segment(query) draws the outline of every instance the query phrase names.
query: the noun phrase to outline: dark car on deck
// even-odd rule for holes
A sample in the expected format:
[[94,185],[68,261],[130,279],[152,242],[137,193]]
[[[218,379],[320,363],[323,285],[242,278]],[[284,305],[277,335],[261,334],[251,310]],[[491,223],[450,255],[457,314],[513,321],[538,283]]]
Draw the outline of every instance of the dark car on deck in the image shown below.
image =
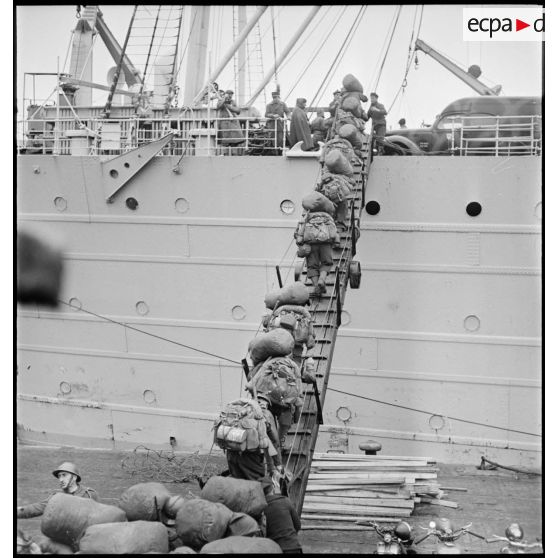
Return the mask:
[[459,99],[449,104],[437,117],[432,126],[414,129],[399,129],[386,132],[385,154],[460,154],[466,144],[472,154],[488,154],[491,148],[493,155],[495,143],[495,133],[500,138],[509,138],[508,144],[518,151],[518,136],[529,136],[533,134],[532,127],[536,128],[535,133],[540,141],[540,122],[534,125],[531,117],[541,116],[541,97],[499,96],[477,96]]

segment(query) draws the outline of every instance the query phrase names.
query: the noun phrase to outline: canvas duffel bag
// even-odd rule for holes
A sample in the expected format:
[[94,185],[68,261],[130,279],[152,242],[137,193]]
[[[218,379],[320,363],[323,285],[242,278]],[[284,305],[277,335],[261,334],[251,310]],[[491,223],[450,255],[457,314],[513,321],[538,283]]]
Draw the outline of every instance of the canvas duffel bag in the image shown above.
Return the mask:
[[207,481],[200,494],[201,498],[224,505],[234,512],[240,512],[256,518],[260,516],[267,504],[261,483],[258,481],[252,481],[230,477],[214,476]]
[[92,499],[77,497],[62,493],[57,493],[50,498],[44,511],[41,521],[41,530],[44,535],[57,542],[76,548],[86,529],[92,525],[105,523],[126,522],[126,513],[118,507],[99,503]]
[[321,193],[317,191],[313,191],[305,196],[302,200],[302,204],[303,208],[310,212],[324,212],[328,213],[332,215],[335,213],[335,207],[331,201]]
[[234,513],[222,504],[210,502],[201,498],[195,498],[186,502],[179,511],[176,518],[176,528],[179,536],[185,545],[198,550],[208,543],[223,538],[227,530],[229,523]]
[[171,498],[171,494],[163,484],[155,482],[147,482],[134,485],[123,492],[119,499],[118,506],[125,511],[128,521],[135,521],[139,520],[150,521],[157,521],[161,519],[161,512],[169,499]]
[[102,524],[89,526],[79,543],[80,553],[87,554],[141,554],[152,552],[169,553],[167,528],[162,523],[150,521],[130,521],[132,522]]
[[264,301],[266,307],[272,310],[276,307],[284,304],[305,305],[309,299],[309,292],[303,282],[299,281],[293,283],[285,286],[280,289],[266,293]]
[[200,554],[278,554],[283,552],[280,546],[275,542],[270,539],[255,537],[231,536],[226,538],[212,542],[206,545],[201,549]]

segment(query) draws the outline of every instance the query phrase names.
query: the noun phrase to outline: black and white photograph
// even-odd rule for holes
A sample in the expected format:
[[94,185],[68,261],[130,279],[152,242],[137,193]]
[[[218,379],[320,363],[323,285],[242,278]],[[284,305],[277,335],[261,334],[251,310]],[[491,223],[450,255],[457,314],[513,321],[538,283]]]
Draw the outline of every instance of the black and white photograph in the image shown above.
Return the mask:
[[18,554],[500,554],[544,553],[544,439],[543,320],[544,172],[545,11],[544,4],[96,5],[14,4],[14,82],[14,220],[13,547]]

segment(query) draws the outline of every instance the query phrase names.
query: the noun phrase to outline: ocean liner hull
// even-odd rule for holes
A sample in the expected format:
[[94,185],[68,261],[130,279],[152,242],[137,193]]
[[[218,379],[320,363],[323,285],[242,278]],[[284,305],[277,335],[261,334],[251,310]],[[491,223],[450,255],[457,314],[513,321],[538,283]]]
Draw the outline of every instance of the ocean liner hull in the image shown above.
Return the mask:
[[[109,448],[132,448],[138,445],[169,449],[172,437],[178,450],[210,450],[212,443],[211,426],[222,404],[242,394],[244,374],[239,364],[260,325],[264,293],[277,286],[276,264],[280,266],[283,281],[293,281],[293,230],[301,212],[301,198],[315,183],[320,168],[314,158],[256,157],[185,157],[175,173],[178,157],[157,156],[115,196],[113,203],[106,203],[100,160],[96,157],[27,155],[18,157],[18,215],[20,224],[65,239],[65,271],[61,305],[56,311],[27,305],[18,310],[18,434],[21,442]],[[380,211],[363,214],[356,258],[362,265],[362,286],[347,293],[331,374],[317,450],[358,452],[358,444],[371,438],[381,441],[385,454],[428,455],[444,462],[478,463],[480,454],[524,466],[541,465],[541,278],[540,274],[541,188],[541,157],[377,157],[372,164],[365,198]],[[483,209],[475,218],[466,213],[468,203],[477,201]],[[292,214],[280,209],[286,199],[295,204]],[[129,197],[139,202],[134,210],[126,205]]]

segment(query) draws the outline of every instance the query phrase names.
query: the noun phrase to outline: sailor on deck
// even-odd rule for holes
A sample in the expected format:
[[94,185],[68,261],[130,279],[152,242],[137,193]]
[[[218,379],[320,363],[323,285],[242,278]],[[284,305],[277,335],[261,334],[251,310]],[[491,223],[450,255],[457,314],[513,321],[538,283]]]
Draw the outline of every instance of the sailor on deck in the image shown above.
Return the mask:
[[60,492],[70,495],[91,499],[98,501],[97,493],[92,489],[80,485],[81,477],[75,464],[68,462],[64,462],[52,473],[59,481],[60,485],[60,489],[52,493],[43,501],[18,507],[17,510],[17,518],[30,518],[40,516],[43,514],[48,502],[53,495]]
[[371,103],[367,114],[372,120],[372,124],[373,132],[377,140],[379,140],[379,146],[378,151],[383,152],[383,141],[386,131],[386,118],[387,112],[383,104],[378,102],[378,95],[375,93],[370,93],[370,99]]
[[302,151],[311,151],[316,150],[313,142],[306,112],[306,104],[307,100],[303,98],[298,98],[296,101],[296,106],[293,111],[291,117],[290,140],[291,146],[293,146],[300,141],[302,141]]
[[287,118],[291,112],[286,103],[281,100],[279,91],[272,92],[272,102],[266,105],[265,117],[268,119],[266,123],[266,129],[273,130],[274,136],[274,141],[273,145],[274,149],[274,154],[279,154],[280,156],[284,141],[284,118]]

